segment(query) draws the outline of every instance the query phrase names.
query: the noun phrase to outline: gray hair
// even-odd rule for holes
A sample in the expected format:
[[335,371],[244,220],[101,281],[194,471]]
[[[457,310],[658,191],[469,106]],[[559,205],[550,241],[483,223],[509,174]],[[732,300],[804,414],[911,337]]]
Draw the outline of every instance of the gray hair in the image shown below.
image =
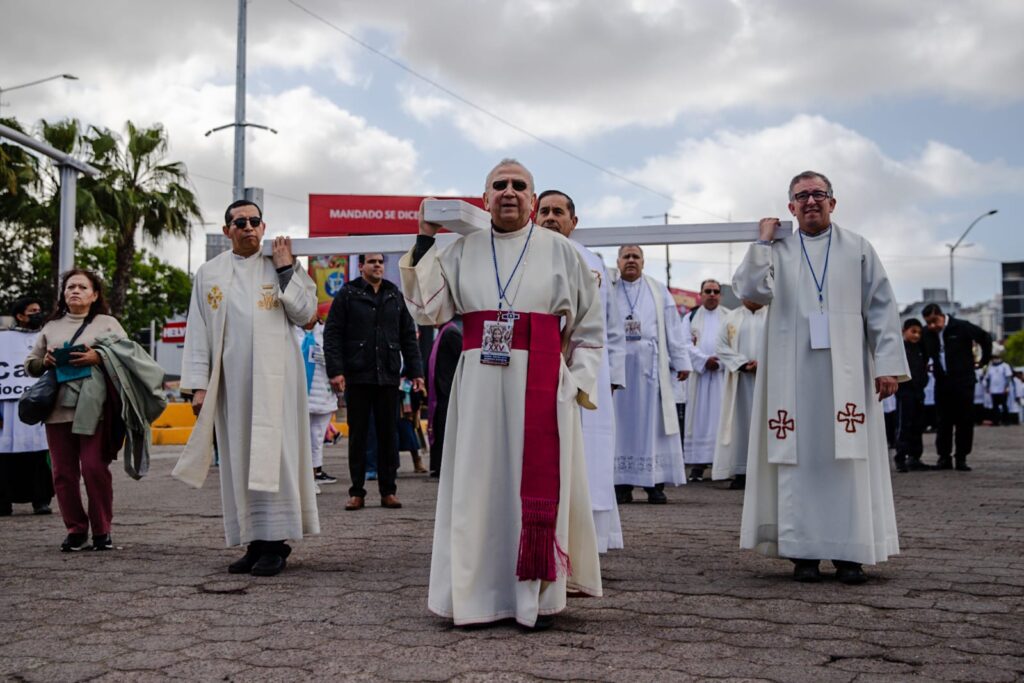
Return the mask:
[[629,248],[634,248],[640,251],[642,258],[644,254],[642,247],[636,244],[624,244],[619,247],[618,252],[618,256],[621,257],[623,250]]
[[809,170],[800,173],[793,178],[789,185],[789,199],[793,199],[793,187],[802,180],[820,179],[825,183],[829,197],[833,197],[833,188],[829,179],[823,174],[819,172]]
[[535,188],[533,175],[523,163],[514,158],[504,158],[496,164],[487,175],[485,181],[485,192],[490,189],[490,181],[492,177],[498,169],[508,166],[516,166],[522,169],[525,173],[528,179],[529,184],[529,188],[532,192]]

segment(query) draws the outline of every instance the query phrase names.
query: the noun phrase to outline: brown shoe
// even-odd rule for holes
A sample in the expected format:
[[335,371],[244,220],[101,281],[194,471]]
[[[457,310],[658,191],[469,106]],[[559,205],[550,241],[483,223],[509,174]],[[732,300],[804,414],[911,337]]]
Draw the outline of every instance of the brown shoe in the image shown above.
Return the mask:
[[421,457],[418,453],[414,453],[412,457],[414,466],[414,473],[425,473],[428,471],[424,465]]
[[347,502],[344,509],[348,511],[352,511],[362,509],[364,506],[364,498],[357,496],[351,496]]
[[391,494],[382,497],[381,502],[381,506],[386,508],[395,509],[402,508],[402,505],[395,494]]

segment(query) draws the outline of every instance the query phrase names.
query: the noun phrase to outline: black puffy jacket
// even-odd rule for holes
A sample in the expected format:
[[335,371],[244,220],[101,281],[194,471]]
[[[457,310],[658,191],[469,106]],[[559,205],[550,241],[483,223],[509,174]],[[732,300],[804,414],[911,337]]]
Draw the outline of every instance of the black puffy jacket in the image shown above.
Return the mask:
[[324,351],[328,377],[344,376],[347,384],[366,384],[398,386],[404,361],[407,376],[415,378],[423,377],[422,365],[416,337],[416,327],[406,307],[403,296],[397,286],[386,280],[382,281],[379,291],[375,293],[371,285],[360,277],[346,283],[336,296],[330,308],[324,332]]

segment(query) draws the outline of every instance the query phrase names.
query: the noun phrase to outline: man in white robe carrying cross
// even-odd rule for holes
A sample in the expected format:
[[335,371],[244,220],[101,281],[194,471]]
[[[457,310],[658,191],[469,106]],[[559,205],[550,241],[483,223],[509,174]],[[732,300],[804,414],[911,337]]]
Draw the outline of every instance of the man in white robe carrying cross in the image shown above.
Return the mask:
[[193,410],[199,416],[186,446],[171,475],[197,489],[203,485],[213,458],[214,432],[220,457],[219,475],[227,545],[249,544],[244,556],[229,566],[229,572],[268,576],[281,572],[292,549],[284,541],[320,532],[313,476],[304,366],[292,326],[306,324],[316,313],[315,284],[293,258],[289,237],[275,237],[271,258],[260,254],[260,243],[266,228],[260,208],[251,201],[239,200],[227,207],[223,232],[232,241],[232,249],[203,264],[195,275],[182,366],[181,389],[193,391]]
[[624,350],[624,331],[611,281],[601,257],[589,249],[570,239],[578,221],[574,202],[568,195],[558,190],[547,190],[539,194],[537,220],[543,227],[557,231],[569,239],[586,263],[598,286],[605,323],[605,345],[599,372],[597,388],[598,395],[597,410],[581,409],[581,415],[587,475],[599,552],[603,553],[610,549],[620,549],[624,547],[621,524],[615,493],[614,479],[616,426],[612,399],[614,390],[625,388]]
[[685,420],[684,461],[690,467],[689,482],[703,482],[705,468],[713,463],[715,447],[721,411],[722,392],[725,380],[725,371],[717,354],[718,332],[724,318],[731,310],[720,305],[721,285],[716,279],[707,279],[700,284],[701,305],[683,318],[683,332],[688,344],[693,373],[688,383],[688,407]]
[[788,207],[799,223],[799,233],[788,239],[772,241],[778,218],[761,219],[760,239],[750,247],[735,275],[733,286],[737,296],[770,306],[758,358],[740,546],[773,557],[789,558],[794,564],[793,579],[804,582],[820,582],[819,560],[832,559],[839,582],[856,585],[867,580],[861,564],[877,564],[899,551],[881,400],[895,392],[898,383],[910,379],[896,302],[884,269],[869,241],[830,222],[835,203],[831,182],[822,174],[806,170],[790,182]]
[[483,197],[492,228],[464,236],[440,252],[433,241],[439,227],[422,219],[416,246],[399,261],[403,287],[410,311],[419,324],[438,325],[461,313],[463,322],[463,353],[456,370],[451,393],[439,485],[428,596],[428,609],[461,625],[513,618],[526,628],[549,628],[552,615],[565,608],[567,588],[598,597],[602,593],[598,555],[584,460],[578,405],[593,409],[604,341],[603,312],[595,280],[571,243],[556,232],[535,226],[530,219],[536,202],[532,175],[520,162],[506,158],[488,174]]

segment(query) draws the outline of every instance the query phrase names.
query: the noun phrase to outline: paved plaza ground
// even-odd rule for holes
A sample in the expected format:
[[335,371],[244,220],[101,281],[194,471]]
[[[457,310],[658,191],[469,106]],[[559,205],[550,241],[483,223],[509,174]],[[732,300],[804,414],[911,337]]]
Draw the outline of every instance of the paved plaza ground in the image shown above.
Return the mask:
[[319,496],[322,535],[296,543],[287,571],[272,579],[228,575],[225,567],[241,553],[224,547],[216,473],[202,490],[189,489],[168,476],[178,449],[163,446],[155,454],[151,474],[141,482],[130,481],[115,462],[115,552],[62,554],[56,550],[64,535],[59,516],[33,517],[25,505],[0,524],[0,677],[15,681],[312,680],[585,680],[642,682],[667,680],[880,681],[907,680],[1005,681],[1024,680],[1024,427],[979,429],[972,472],[893,474],[902,553],[886,564],[868,569],[873,581],[855,588],[830,580],[814,586],[791,582],[789,565],[737,549],[742,494],[712,482],[671,489],[666,507],[635,503],[621,508],[627,548],[602,557],[605,598],[572,600],[551,631],[527,634],[512,624],[462,630],[426,611],[426,597],[436,483],[413,473],[406,453],[398,486],[404,509],[384,510],[371,495],[366,510],[345,513],[344,445],[327,449],[326,469],[343,479]]

